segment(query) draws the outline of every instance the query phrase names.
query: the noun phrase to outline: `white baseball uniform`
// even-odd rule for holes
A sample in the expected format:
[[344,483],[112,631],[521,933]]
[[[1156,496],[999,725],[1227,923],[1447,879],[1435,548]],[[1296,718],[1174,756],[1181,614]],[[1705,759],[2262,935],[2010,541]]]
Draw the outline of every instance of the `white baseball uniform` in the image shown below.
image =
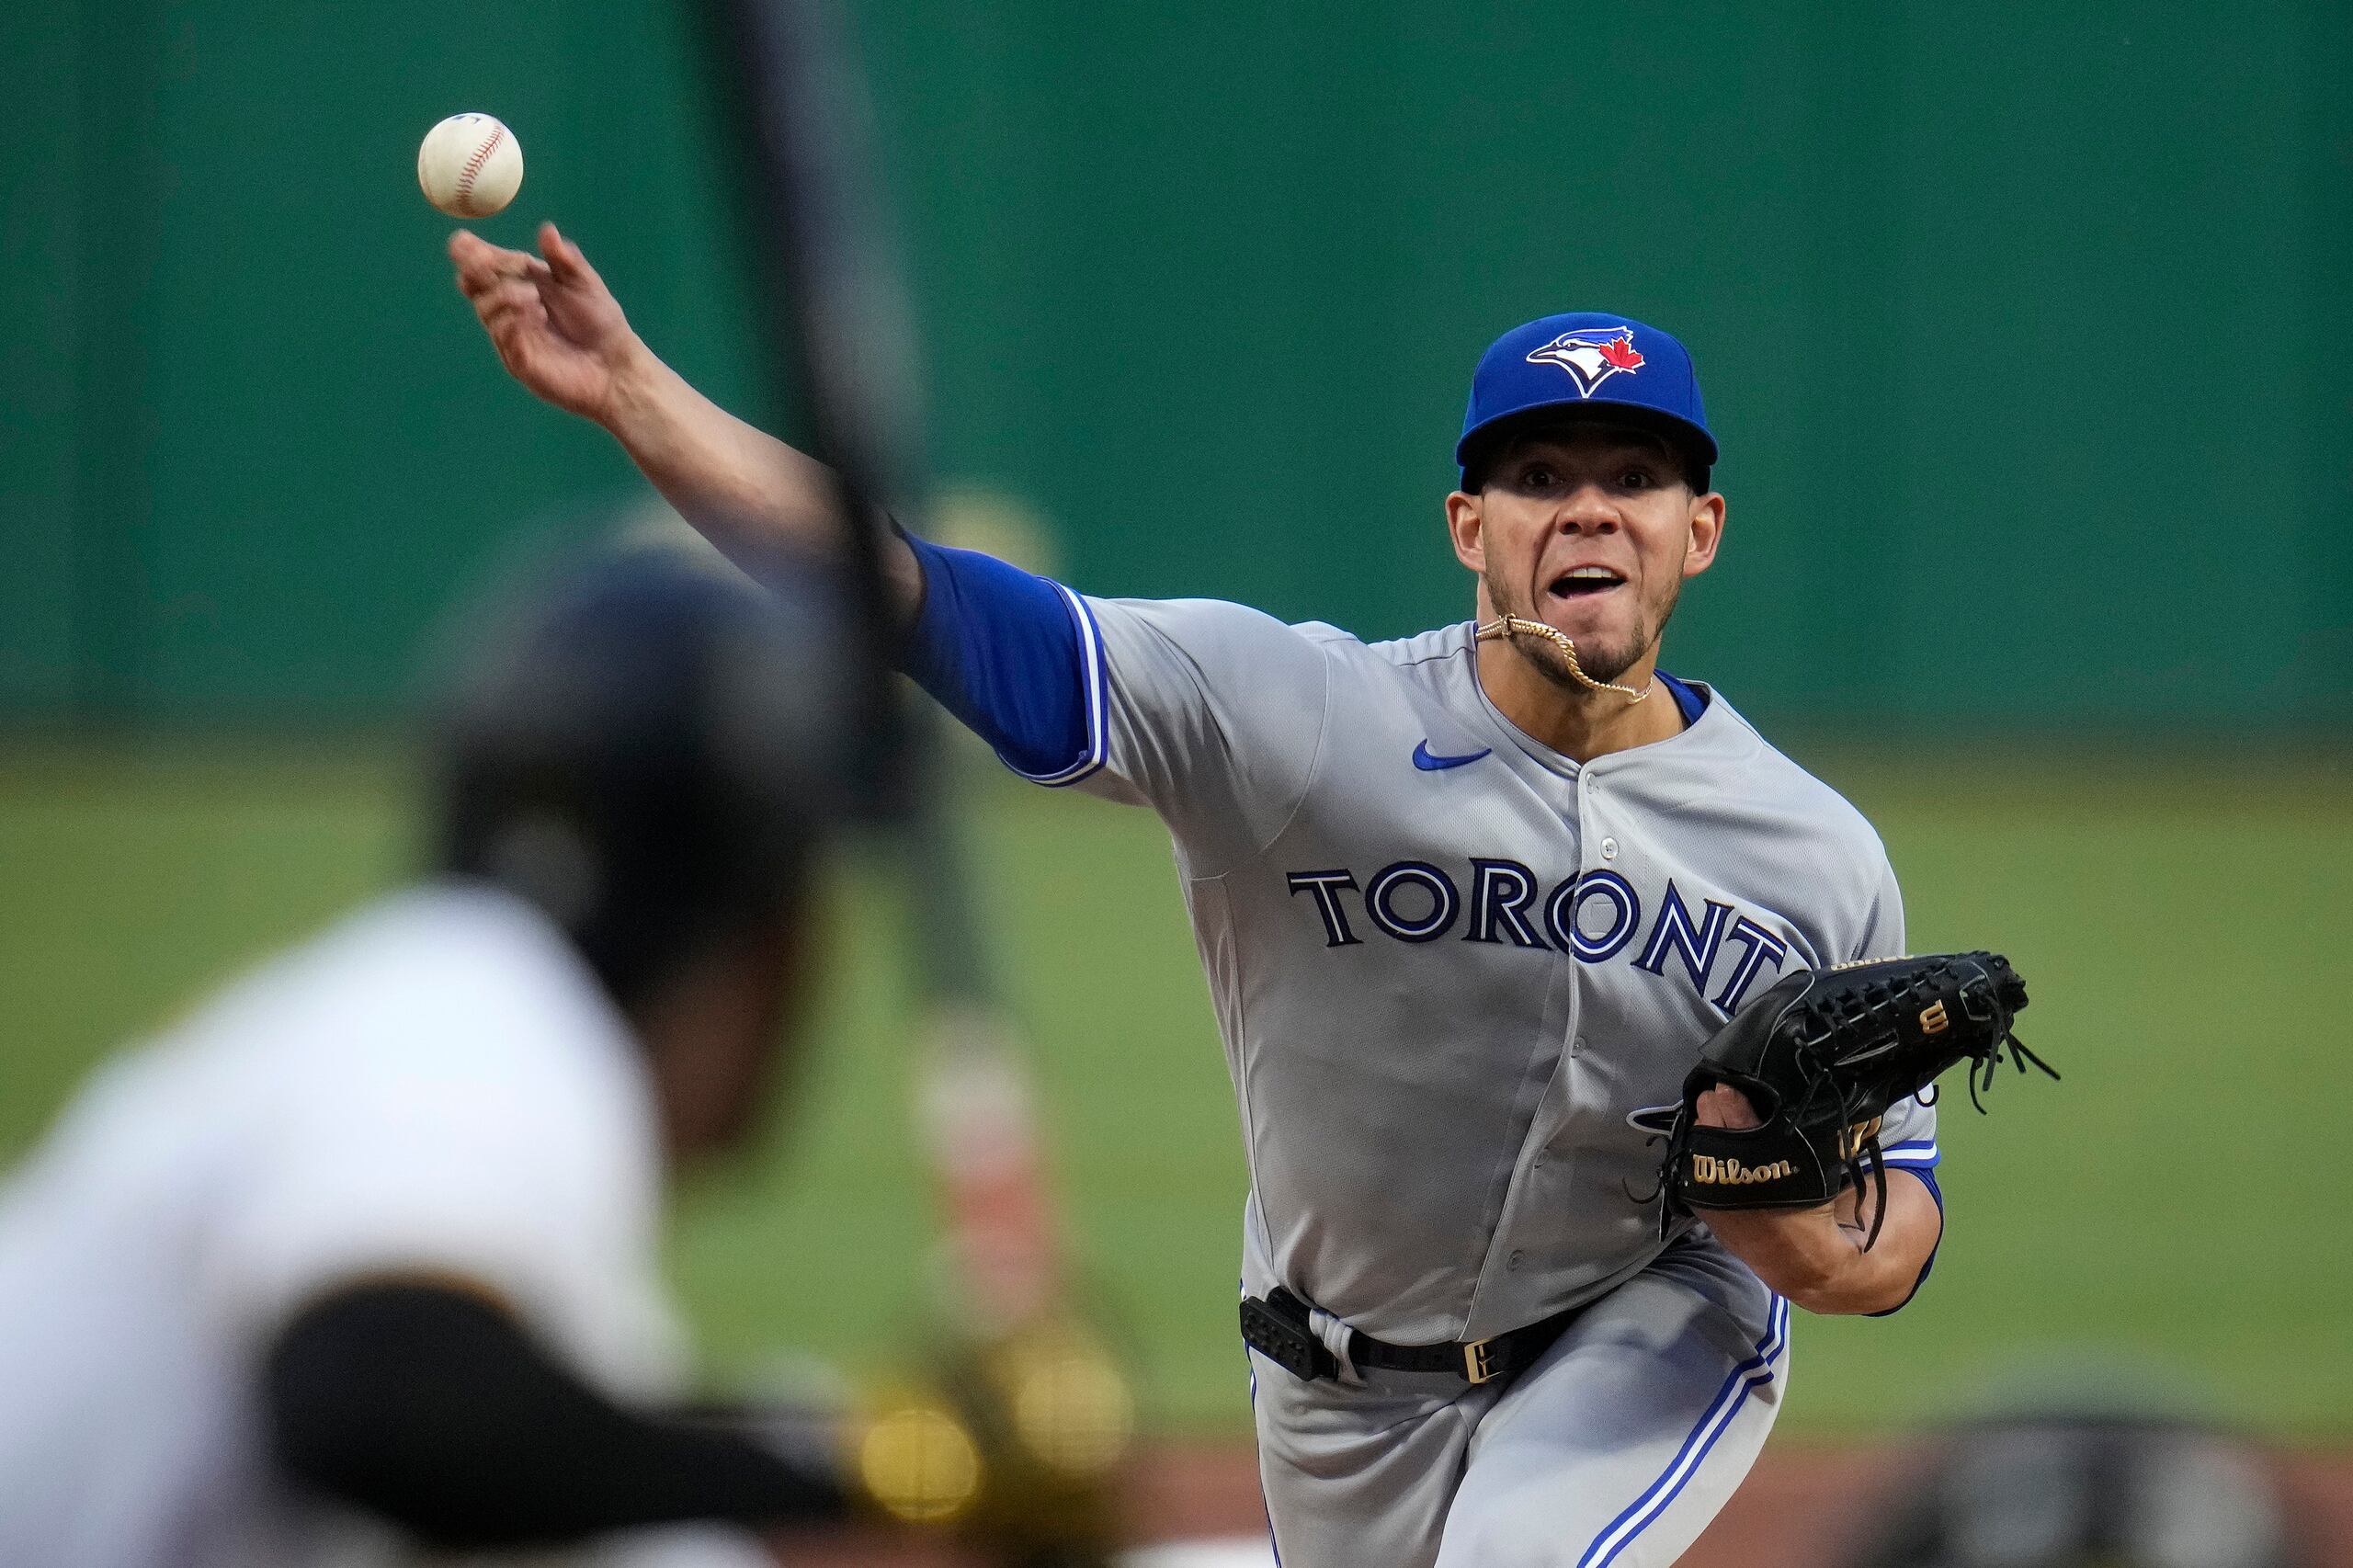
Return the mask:
[[[434,886],[389,896],[230,988],[159,1041],[102,1070],[0,1196],[0,1562],[76,1568],[243,1568],[407,1562],[410,1550],[384,1527],[295,1494],[268,1464],[259,1426],[257,1363],[278,1328],[323,1292],[377,1275],[452,1275],[496,1293],[555,1356],[609,1397],[643,1401],[674,1392],[685,1345],[658,1269],[662,1166],[650,1081],[621,1019],[561,933],[530,906],[494,891]],[[669,1530],[613,1541],[575,1560],[761,1562],[723,1532]]]

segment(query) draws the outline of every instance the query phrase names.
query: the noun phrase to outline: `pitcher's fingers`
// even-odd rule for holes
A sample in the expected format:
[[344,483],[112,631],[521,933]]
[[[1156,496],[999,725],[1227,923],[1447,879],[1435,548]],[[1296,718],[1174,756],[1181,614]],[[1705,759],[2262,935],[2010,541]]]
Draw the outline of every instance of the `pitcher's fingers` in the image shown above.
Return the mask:
[[488,324],[496,314],[519,310],[534,310],[544,312],[544,305],[534,284],[509,278],[494,283],[471,297],[479,317]]
[[457,268],[460,290],[471,297],[506,279],[547,277],[545,264],[525,253],[491,245],[465,230],[453,233],[448,250]]
[[504,264],[494,251],[489,255],[469,254],[458,262],[456,271],[459,289],[470,298],[475,298],[507,282],[519,279],[523,275],[518,267]]
[[553,222],[542,223],[539,235],[541,250],[551,269],[561,281],[601,286],[601,280],[580,249],[560,233]]
[[494,347],[504,358],[513,361],[521,358],[527,344],[543,340],[547,322],[543,308],[507,307],[483,317],[484,327]]
[[543,342],[542,335],[534,324],[509,315],[492,324],[487,332],[495,351],[510,364],[518,365],[526,360],[533,346]]
[[451,232],[447,247],[450,259],[463,270],[514,270],[512,263],[522,258],[525,254],[492,244],[469,230],[461,228]]
[[477,313],[486,327],[495,328],[502,323],[517,320],[527,323],[544,323],[547,319],[546,308],[536,293],[526,287],[514,286],[477,301]]
[[501,324],[512,321],[544,323],[548,318],[545,303],[527,290],[516,291],[509,290],[483,298],[476,302],[477,315],[484,326],[495,332]]
[[535,302],[540,301],[541,285],[536,281],[508,273],[460,278],[460,288],[468,299],[480,311],[501,300],[529,300]]
[[1736,1130],[1750,1128],[1758,1124],[1745,1096],[1728,1085],[1715,1085],[1702,1092],[1695,1103],[1695,1119],[1699,1125]]
[[506,290],[524,290],[537,295],[547,278],[545,270],[528,274],[517,267],[515,271],[492,271],[472,265],[470,268],[459,268],[457,289],[476,303]]

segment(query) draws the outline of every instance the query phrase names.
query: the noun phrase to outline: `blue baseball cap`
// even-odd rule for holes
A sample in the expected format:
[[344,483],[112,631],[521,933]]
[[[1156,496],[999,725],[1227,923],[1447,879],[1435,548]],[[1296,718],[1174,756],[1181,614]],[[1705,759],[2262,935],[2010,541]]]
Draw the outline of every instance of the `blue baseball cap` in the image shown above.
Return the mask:
[[1625,317],[1594,312],[1550,315],[1506,332],[1484,351],[1474,373],[1456,459],[1463,466],[1478,437],[1509,420],[1540,410],[1589,411],[1627,416],[1627,422],[1654,428],[1689,448],[1705,464],[1716,461],[1718,448],[1708,427],[1690,356],[1681,344],[1666,333]]

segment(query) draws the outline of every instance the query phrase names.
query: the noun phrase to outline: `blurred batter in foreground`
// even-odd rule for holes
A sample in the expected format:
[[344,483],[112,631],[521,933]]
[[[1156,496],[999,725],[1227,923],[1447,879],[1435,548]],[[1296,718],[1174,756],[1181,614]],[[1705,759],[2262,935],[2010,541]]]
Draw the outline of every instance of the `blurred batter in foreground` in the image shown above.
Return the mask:
[[[1289,625],[1236,603],[1090,597],[978,554],[898,535],[884,552],[908,670],[1023,777],[1154,808],[1169,826],[1238,1101],[1252,1179],[1241,1256],[1261,1465],[1277,1550],[1289,1568],[1629,1568],[1674,1561],[1741,1482],[1773,1423],[1788,1372],[1790,1309],[1860,1314],[1899,1308],[1925,1278],[1941,1230],[1934,1111],[1915,1098],[1892,1106],[1881,1134],[1891,1171],[1882,1230],[1859,1225],[1855,1191],[1813,1209],[1663,1216],[1653,1131],[1710,1037],[1779,975],[1904,952],[1903,903],[1880,839],[1855,809],[1768,744],[1716,689],[1658,668],[1661,640],[1684,583],[1714,562],[1726,515],[1691,359],[1670,335],[1624,317],[1580,312],[1531,321],[1492,344],[1477,364],[1444,519],[1475,617],[1402,641],[1369,644],[1327,624]],[[457,277],[509,370],[544,399],[603,424],[676,507],[731,554],[826,540],[834,490],[819,465],[717,408],[653,356],[578,249],[547,226],[537,256],[455,235]],[[1756,1107],[1719,1085],[1694,1108],[1702,1125],[1756,1127]]]
[[[0,1562],[57,1568],[270,1568],[291,1563],[402,1562],[426,1549],[533,1547],[681,1520],[774,1524],[838,1516],[847,1501],[822,1445],[800,1456],[662,1409],[676,1396],[686,1347],[658,1269],[665,1183],[673,1169],[742,1139],[765,1099],[800,999],[810,858],[838,781],[827,778],[829,624],[739,582],[660,558],[621,558],[587,569],[542,602],[520,606],[451,704],[442,735],[434,874],[373,903],[227,989],[159,1042],[101,1071],[0,1197]],[[734,1562],[752,1549],[743,1534],[657,1532],[630,1544],[667,1562]]]

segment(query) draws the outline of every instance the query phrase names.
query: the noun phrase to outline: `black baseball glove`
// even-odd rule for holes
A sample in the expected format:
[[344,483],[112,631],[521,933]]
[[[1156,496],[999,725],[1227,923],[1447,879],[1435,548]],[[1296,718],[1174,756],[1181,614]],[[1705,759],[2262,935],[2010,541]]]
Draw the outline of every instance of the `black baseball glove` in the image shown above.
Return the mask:
[[[1865,1246],[1875,1244],[1885,1212],[1887,1175],[1879,1135],[1889,1106],[1925,1090],[1949,1066],[1969,1060],[1972,1104],[1991,1083],[2006,1050],[2021,1074],[2030,1062],[2055,1079],[2058,1074],[2016,1039],[2011,1020],[2028,1001],[2023,983],[2004,957],[1983,951],[1866,961],[1790,975],[1751,1002],[1707,1042],[1666,1126],[1662,1228],[1696,1210],[1717,1209],[1803,1209],[1827,1204],[1848,1184],[1875,1184],[1876,1202]],[[1750,1101],[1762,1125],[1742,1131],[1698,1125],[1695,1113],[1701,1094],[1717,1085],[1736,1088]]]

